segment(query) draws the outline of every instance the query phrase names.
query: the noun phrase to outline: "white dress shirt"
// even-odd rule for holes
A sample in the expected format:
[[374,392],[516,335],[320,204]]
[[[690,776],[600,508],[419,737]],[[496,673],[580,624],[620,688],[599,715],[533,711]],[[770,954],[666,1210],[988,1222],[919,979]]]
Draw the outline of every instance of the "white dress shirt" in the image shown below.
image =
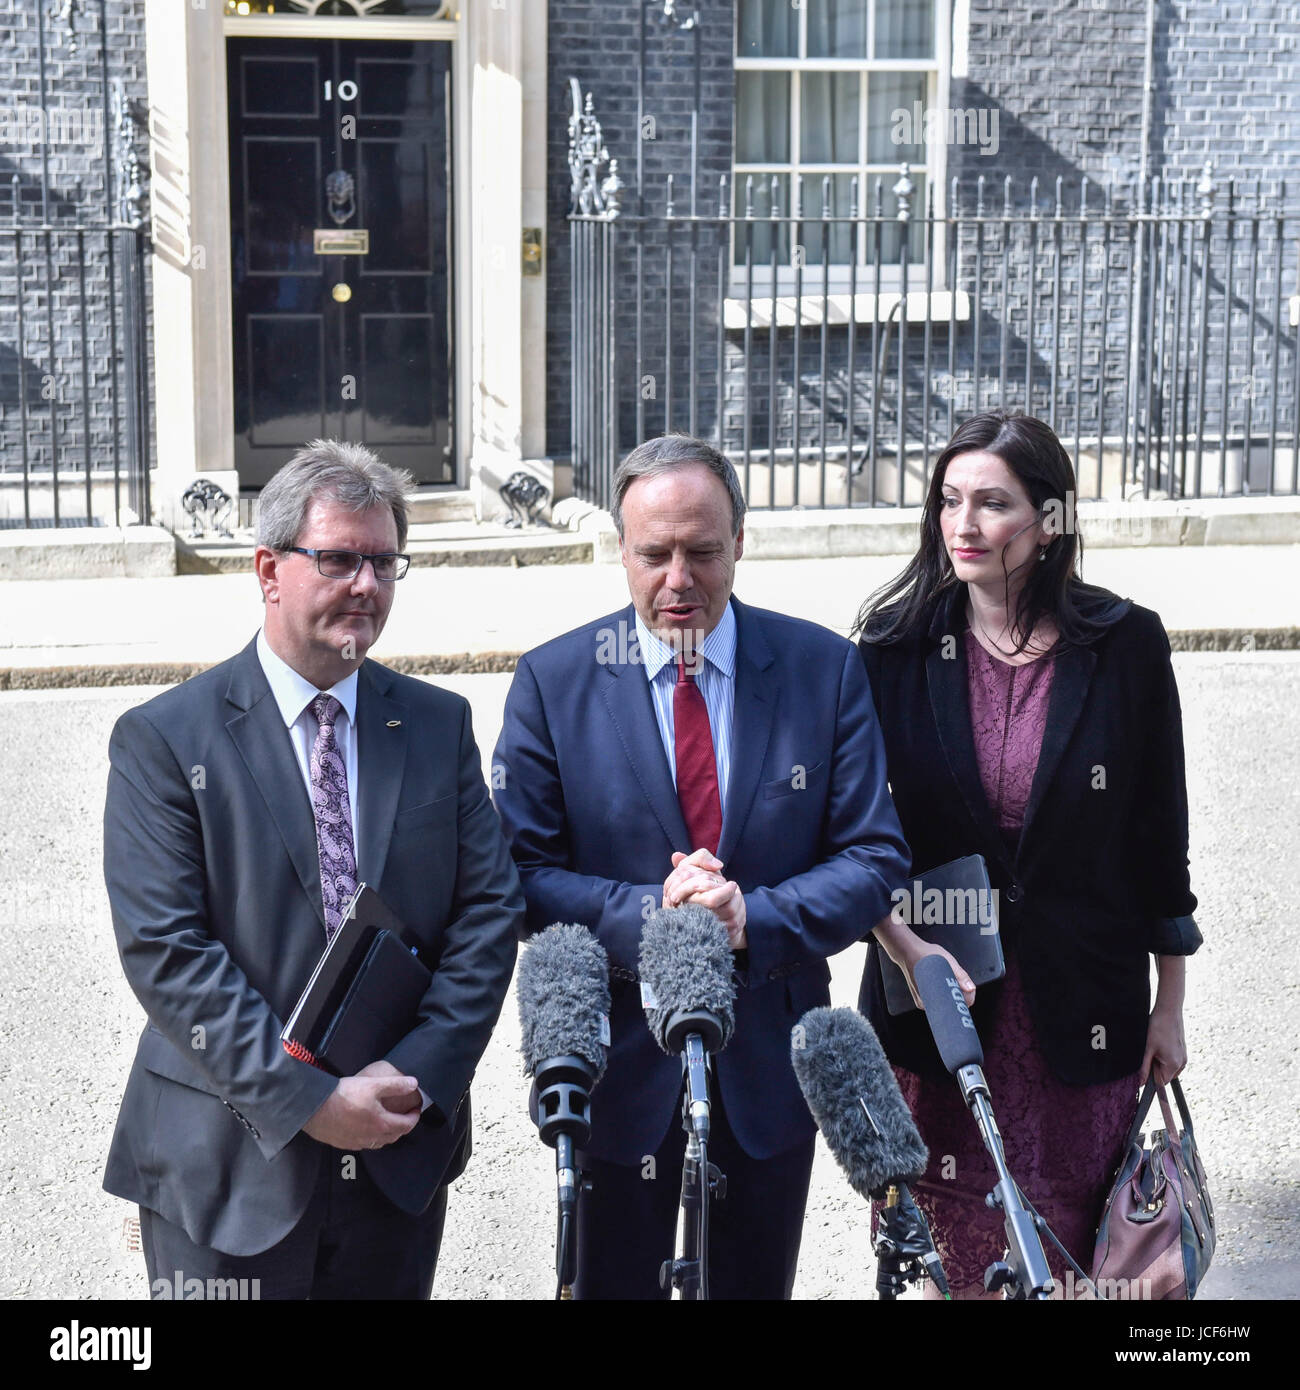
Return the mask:
[[[343,709],[335,724],[335,741],[345,764],[353,834],[354,855],[359,883],[366,880],[360,858],[360,842],[357,834],[359,789],[356,735],[355,731],[358,673],[354,671],[327,691],[322,692],[281,658],[270,648],[264,629],[259,631],[256,644],[257,655],[289,734],[311,805],[310,757],[320,727],[310,706],[321,692],[336,697]],[[431,1105],[431,1098],[420,1088],[422,1110]]]
[[[734,612],[729,602],[718,624],[699,646],[697,656],[705,658],[696,664],[695,683],[705,700],[715,755],[720,804],[725,807],[730,772],[737,638]],[[657,723],[673,781],[676,786],[674,696],[678,662],[677,653],[647,628],[638,613],[635,619],[638,641],[649,684]]]
[[257,654],[286,727],[311,802],[310,757],[320,728],[310,705],[322,693],[334,696],[342,707],[343,715],[335,721],[335,742],[345,764],[358,880],[363,880],[358,831],[358,793],[357,740],[355,734],[358,672],[353,672],[323,693],[272,650],[262,629],[257,638]]

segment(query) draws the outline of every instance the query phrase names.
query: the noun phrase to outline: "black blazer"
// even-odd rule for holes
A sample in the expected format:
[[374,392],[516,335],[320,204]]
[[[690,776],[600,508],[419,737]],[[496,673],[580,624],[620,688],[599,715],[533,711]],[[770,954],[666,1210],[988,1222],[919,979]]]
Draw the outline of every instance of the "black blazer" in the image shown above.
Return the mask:
[[[1088,645],[1065,647],[1057,655],[1043,744],[1018,848],[1009,851],[983,794],[971,730],[964,643],[967,586],[959,583],[936,604],[928,630],[890,646],[860,641],[885,742],[891,788],[916,874],[974,851],[984,855],[998,900],[1005,949],[1018,957],[1031,1017],[1047,1063],[1059,1080],[1080,1085],[1118,1079],[1141,1066],[1149,1011],[1149,954],[1192,954],[1202,941],[1191,915],[1197,903],[1189,888],[1187,807],[1180,705],[1165,631],[1156,613],[1123,600],[1110,604],[1106,631]],[[885,1008],[877,944],[872,937],[859,1005],[879,1034],[891,1060],[919,1073],[943,1074],[923,1013],[891,1018]],[[986,1037],[1001,988],[996,982],[979,988],[973,1012],[977,1026]]]

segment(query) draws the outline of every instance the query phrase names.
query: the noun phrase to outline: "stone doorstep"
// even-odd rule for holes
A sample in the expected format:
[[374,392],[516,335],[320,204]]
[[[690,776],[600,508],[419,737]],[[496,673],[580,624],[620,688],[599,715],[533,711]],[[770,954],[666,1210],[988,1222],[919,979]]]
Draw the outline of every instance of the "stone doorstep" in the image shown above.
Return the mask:
[[411,526],[435,523],[473,523],[475,519],[475,506],[473,496],[470,490],[418,489],[408,496],[408,521]]
[[[548,528],[519,530],[489,523],[478,525],[472,521],[412,524],[406,547],[414,567],[452,566],[467,567],[489,566],[520,567],[547,564],[587,564],[593,560],[593,543],[591,537]],[[242,573],[250,572],[255,548],[249,535],[241,532],[234,540],[194,540],[182,535],[176,536],[177,572],[184,574]]]
[[150,526],[108,527],[95,527],[0,531],[0,580],[20,580],[70,578],[165,577],[177,574],[177,547],[172,534],[163,528]]

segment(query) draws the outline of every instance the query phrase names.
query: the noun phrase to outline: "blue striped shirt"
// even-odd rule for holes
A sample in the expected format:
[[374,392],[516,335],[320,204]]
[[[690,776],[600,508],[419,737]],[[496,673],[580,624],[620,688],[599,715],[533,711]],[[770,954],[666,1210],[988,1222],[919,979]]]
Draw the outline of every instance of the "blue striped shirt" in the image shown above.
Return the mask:
[[[706,703],[715,754],[720,800],[725,807],[730,770],[735,681],[736,624],[733,610],[729,602],[717,626],[699,646],[695,681]],[[656,719],[673,781],[676,786],[674,702],[673,690],[677,680],[677,656],[673,649],[651,632],[637,613],[635,622],[641,655],[649,683]]]

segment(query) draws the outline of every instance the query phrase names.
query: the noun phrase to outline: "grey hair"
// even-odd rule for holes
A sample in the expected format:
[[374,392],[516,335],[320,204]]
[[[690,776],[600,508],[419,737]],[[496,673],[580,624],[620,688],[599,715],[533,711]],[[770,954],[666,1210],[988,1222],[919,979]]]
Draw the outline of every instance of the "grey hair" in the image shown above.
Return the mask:
[[319,498],[334,500],[355,513],[379,506],[390,506],[396,527],[398,551],[403,550],[408,532],[407,495],[414,480],[409,472],[386,465],[375,453],[358,443],[317,439],[302,447],[261,490],[257,514],[256,543],[281,552],[296,546],[311,504]]
[[624,534],[622,504],[629,487],[636,479],[661,475],[691,464],[703,464],[725,485],[731,504],[733,538],[739,534],[746,509],[745,499],[734,467],[724,455],[703,440],[683,434],[669,434],[643,442],[622,461],[614,474],[611,513],[620,541]]

